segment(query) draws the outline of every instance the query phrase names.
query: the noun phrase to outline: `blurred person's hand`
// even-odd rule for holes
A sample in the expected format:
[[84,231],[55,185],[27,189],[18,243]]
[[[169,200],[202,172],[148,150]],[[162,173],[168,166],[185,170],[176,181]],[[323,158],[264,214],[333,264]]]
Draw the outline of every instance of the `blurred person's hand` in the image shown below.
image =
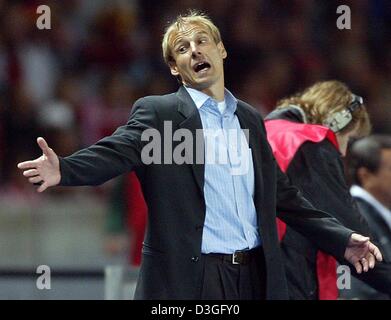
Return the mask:
[[106,236],[104,243],[104,251],[111,256],[113,256],[125,253],[128,249],[129,245],[129,237],[125,234],[111,234]]
[[60,184],[61,176],[59,164],[59,159],[55,152],[50,148],[45,140],[41,137],[37,138],[37,142],[43,153],[43,155],[37,159],[28,161],[22,162],[17,165],[19,169],[24,170],[23,175],[28,178],[29,182],[36,185],[40,185],[37,191],[42,192],[49,187]]
[[345,259],[349,261],[356,269],[357,273],[366,272],[370,269],[374,268],[376,260],[378,261],[382,261],[382,255],[378,247],[368,240],[370,239],[354,232],[350,238],[344,255]]

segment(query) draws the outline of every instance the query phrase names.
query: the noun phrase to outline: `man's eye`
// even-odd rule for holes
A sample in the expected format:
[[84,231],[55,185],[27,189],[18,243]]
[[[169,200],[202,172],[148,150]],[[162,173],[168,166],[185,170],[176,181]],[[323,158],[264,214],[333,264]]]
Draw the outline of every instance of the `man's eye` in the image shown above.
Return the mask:
[[186,47],[184,46],[182,46],[178,48],[177,51],[177,52],[182,53],[186,52]]

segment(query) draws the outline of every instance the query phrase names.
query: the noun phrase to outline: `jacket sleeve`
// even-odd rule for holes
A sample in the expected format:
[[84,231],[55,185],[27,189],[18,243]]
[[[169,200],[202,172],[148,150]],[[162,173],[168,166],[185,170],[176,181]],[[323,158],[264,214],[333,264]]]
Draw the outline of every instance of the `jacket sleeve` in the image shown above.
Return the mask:
[[356,205],[351,196],[345,180],[344,167],[340,154],[330,141],[324,140],[319,143],[306,142],[300,147],[288,168],[287,174],[292,183],[296,185],[303,194],[317,209],[328,212],[345,226],[354,230],[359,233],[369,236],[369,227],[366,221],[358,211]]
[[320,249],[334,256],[339,260],[343,260],[345,251],[350,237],[354,231],[341,225],[339,221],[327,213],[323,211],[315,209],[311,203],[307,200],[297,188],[293,186],[285,174],[283,174],[277,165],[277,174],[278,178],[277,189],[277,207],[278,217],[296,231],[300,233],[314,243]]
[[106,137],[89,147],[81,150],[67,157],[60,158],[60,166],[61,178],[60,185],[65,186],[98,185],[116,176],[132,170],[136,166],[142,165],[141,158],[141,152],[142,148],[147,142],[143,142],[141,138],[143,133],[146,129],[151,129],[156,128],[156,112],[153,106],[146,104],[143,97],[135,103],[128,121],[125,125],[120,127],[110,136]]

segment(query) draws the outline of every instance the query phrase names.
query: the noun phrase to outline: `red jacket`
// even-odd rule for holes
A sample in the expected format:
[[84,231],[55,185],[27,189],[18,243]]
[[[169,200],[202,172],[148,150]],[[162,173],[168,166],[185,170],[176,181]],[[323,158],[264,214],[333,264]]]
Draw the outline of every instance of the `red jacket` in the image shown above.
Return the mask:
[[148,211],[146,203],[144,199],[140,183],[135,173],[131,172],[126,176],[125,189],[125,197],[127,205],[126,207],[127,213],[126,215],[128,227],[131,233],[132,237],[132,243],[130,255],[130,261],[132,265],[139,266],[141,262],[142,245],[144,238],[147,220],[147,213]]
[[[331,130],[324,126],[299,123],[286,120],[277,119],[275,120],[269,120],[265,122],[269,143],[272,147],[273,153],[282,171],[285,172],[298,150],[304,143],[309,141],[317,143],[326,139],[330,140],[338,150],[338,143],[335,134]],[[318,250],[316,264],[318,284],[318,298],[321,300],[332,300],[337,299],[338,295],[336,268],[336,261],[333,257]],[[286,230],[286,224],[278,219],[277,224],[280,241],[284,238]]]

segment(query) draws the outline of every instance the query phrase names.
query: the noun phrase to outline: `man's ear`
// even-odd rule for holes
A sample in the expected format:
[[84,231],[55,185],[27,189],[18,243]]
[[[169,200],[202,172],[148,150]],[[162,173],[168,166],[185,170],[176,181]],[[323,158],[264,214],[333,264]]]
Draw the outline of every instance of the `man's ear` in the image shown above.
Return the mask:
[[175,62],[169,62],[169,67],[172,75],[177,77],[178,75],[179,77],[179,74],[177,66]]
[[225,48],[223,43],[221,42],[220,41],[217,45],[218,48],[220,52],[222,59],[225,59],[227,56],[227,52]]
[[368,169],[364,167],[360,167],[357,171],[357,176],[360,182],[363,186],[366,186],[367,184],[371,184],[372,180],[371,178],[373,177],[373,173],[368,170]]

